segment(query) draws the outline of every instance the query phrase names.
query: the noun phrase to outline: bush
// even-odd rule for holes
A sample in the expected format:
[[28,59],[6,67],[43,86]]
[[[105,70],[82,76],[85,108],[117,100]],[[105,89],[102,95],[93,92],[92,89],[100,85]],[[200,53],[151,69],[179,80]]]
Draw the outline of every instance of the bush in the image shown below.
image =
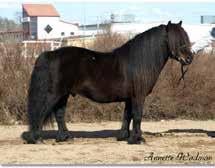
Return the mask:
[[[196,55],[193,63],[189,66],[189,70],[185,76],[185,81],[181,81],[180,85],[178,85],[178,80],[180,77],[180,64],[173,60],[168,61],[159,78],[152,93],[146,99],[143,118],[146,120],[154,120],[180,118],[187,119],[198,119],[202,120],[211,119],[215,119],[215,83],[215,75],[214,71],[215,59],[215,55],[200,54],[202,55]],[[26,102],[27,93],[29,81],[33,65],[35,60],[33,56],[25,59],[22,55],[22,46],[19,44],[1,44],[0,49],[0,122],[8,124],[21,123],[26,123],[27,119]],[[74,98],[70,97],[67,108],[66,119],[68,121],[75,122],[80,121],[91,122],[107,120],[117,121],[121,120],[124,109],[124,103],[99,104],[82,97],[78,96]],[[109,51],[123,44],[128,38],[124,36],[108,32],[103,36],[98,36],[95,40],[93,46],[90,48],[99,51]]]
[[211,119],[215,119],[215,102],[215,84],[214,86],[215,78],[214,68],[215,60],[215,55],[201,54],[203,55],[195,55],[195,58],[190,66],[188,71],[185,77],[185,81],[181,81],[180,85],[178,85],[178,80],[180,77],[180,65],[175,61],[170,60],[167,64],[162,72],[160,77],[151,95],[147,98],[146,103],[146,110],[145,117],[150,116],[151,119],[158,119],[162,118],[166,119],[171,118],[196,119],[202,120]]
[[[193,62],[189,67],[189,69],[185,76],[185,81],[181,81],[178,85],[178,81],[181,76],[180,64],[174,60],[169,60],[163,70],[151,94],[146,99],[143,119],[148,120],[173,119],[173,118],[192,119],[198,119],[202,120],[211,119],[215,119],[215,111],[214,113],[215,105],[214,101],[215,99],[215,87],[214,83],[215,77],[214,69],[215,59],[215,55],[201,53],[200,55],[195,55]],[[124,107],[124,103],[113,103],[106,105],[97,104],[85,98],[79,97],[69,99],[67,111],[67,119],[70,121],[90,121],[88,122],[106,120],[121,120]],[[104,51],[108,52],[126,42],[129,39],[117,33],[112,34],[108,30],[104,36],[99,36],[94,40],[94,45],[90,48],[99,51]]]
[[26,111],[26,102],[28,85],[32,68],[32,67],[34,60],[33,58],[24,58],[22,55],[22,46],[19,44],[3,44],[0,48],[0,104],[0,122],[10,124],[21,121],[26,121],[27,114]]

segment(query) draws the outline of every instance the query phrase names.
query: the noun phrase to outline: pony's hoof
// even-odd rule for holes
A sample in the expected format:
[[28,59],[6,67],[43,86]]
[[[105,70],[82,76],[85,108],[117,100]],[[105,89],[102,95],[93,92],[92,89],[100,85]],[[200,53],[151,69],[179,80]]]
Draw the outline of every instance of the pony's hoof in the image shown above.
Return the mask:
[[44,144],[43,140],[41,139],[37,139],[39,140],[36,140],[35,144]]
[[143,137],[136,138],[132,137],[129,137],[128,142],[128,144],[145,144],[146,141],[145,140]]
[[57,142],[62,142],[68,140],[68,139],[72,139],[73,138],[71,134],[68,132],[60,132],[57,134],[56,141]]
[[22,139],[26,141],[28,145],[29,144],[38,144],[42,142],[42,140],[39,136],[32,132],[23,132],[22,136],[21,134]]
[[117,141],[122,141],[127,140],[129,136],[129,132],[126,130],[120,130],[119,133],[116,138],[117,138]]
[[136,132],[132,131],[130,137],[128,139],[128,144],[144,144],[146,142],[144,138],[143,139],[141,131]]

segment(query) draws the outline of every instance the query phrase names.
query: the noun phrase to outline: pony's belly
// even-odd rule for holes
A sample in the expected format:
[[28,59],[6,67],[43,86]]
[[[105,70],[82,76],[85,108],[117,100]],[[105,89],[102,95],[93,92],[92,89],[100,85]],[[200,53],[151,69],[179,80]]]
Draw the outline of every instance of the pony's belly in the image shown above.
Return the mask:
[[95,89],[85,88],[81,90],[78,94],[79,94],[92,100],[96,102],[103,103],[120,102],[125,101],[126,99],[126,95],[119,91],[115,92],[114,91],[113,89],[112,91],[108,89],[102,91],[98,89]]

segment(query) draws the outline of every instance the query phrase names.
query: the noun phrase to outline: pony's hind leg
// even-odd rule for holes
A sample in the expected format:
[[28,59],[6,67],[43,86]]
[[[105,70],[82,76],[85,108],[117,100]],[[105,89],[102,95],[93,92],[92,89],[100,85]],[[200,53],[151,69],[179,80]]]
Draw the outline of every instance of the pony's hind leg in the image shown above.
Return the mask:
[[126,101],[125,104],[124,116],[123,117],[122,126],[120,130],[118,135],[117,136],[117,140],[120,141],[127,140],[129,136],[129,128],[132,117],[132,110],[131,103],[130,99]]
[[42,129],[44,120],[44,116],[39,117],[31,115],[33,116],[29,117],[29,122],[30,126],[29,127],[29,131],[25,132],[22,132],[24,133],[20,136],[29,144],[38,144],[42,143],[43,139],[42,136],[41,132],[42,134]]
[[56,104],[55,111],[55,117],[57,122],[58,128],[58,132],[56,137],[56,141],[58,142],[62,141],[66,141],[67,139],[72,138],[72,137],[68,130],[66,126],[65,119],[66,106],[68,97],[68,95],[60,99],[60,101]]
[[36,130],[31,130],[27,132],[23,132],[21,136],[28,144],[38,144],[42,143],[42,138],[41,134],[42,130],[41,128]]

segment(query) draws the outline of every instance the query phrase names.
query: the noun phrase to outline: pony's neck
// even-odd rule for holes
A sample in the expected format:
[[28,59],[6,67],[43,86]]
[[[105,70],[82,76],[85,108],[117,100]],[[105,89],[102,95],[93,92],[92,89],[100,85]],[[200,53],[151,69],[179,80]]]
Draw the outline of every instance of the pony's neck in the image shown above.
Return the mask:
[[[168,43],[168,35],[166,30],[166,26],[164,25],[162,25],[157,28],[159,32],[160,36],[157,35],[157,33],[152,34],[156,37],[153,37],[153,35],[149,41],[150,42],[156,45],[154,47],[152,46],[148,49],[152,51],[148,53],[152,53],[151,56],[149,55],[145,56],[147,57],[153,57],[150,59],[146,59],[149,60],[150,63],[148,64],[152,65],[148,68],[155,72],[159,75],[168,60],[170,53]],[[154,42],[155,41],[157,42]]]
[[150,62],[148,67],[147,68],[149,72],[150,70],[150,75],[151,73],[153,79],[156,80],[158,80],[156,79],[160,76],[159,75],[163,69],[166,64],[166,63],[168,60],[168,54],[164,54],[166,53],[164,50],[163,54],[157,54],[153,56],[155,56],[153,60],[150,61],[152,62]]
[[141,93],[142,91],[142,95],[147,95],[152,89],[156,82],[158,78],[160,73],[164,67],[168,59],[169,55],[168,43],[167,36],[166,27],[162,26],[159,26],[136,36],[134,39],[130,41],[122,47],[120,51],[121,51],[122,56],[123,56],[127,55],[126,60],[128,66],[127,70],[129,79],[133,79],[132,80],[135,84],[136,89],[136,93]]

